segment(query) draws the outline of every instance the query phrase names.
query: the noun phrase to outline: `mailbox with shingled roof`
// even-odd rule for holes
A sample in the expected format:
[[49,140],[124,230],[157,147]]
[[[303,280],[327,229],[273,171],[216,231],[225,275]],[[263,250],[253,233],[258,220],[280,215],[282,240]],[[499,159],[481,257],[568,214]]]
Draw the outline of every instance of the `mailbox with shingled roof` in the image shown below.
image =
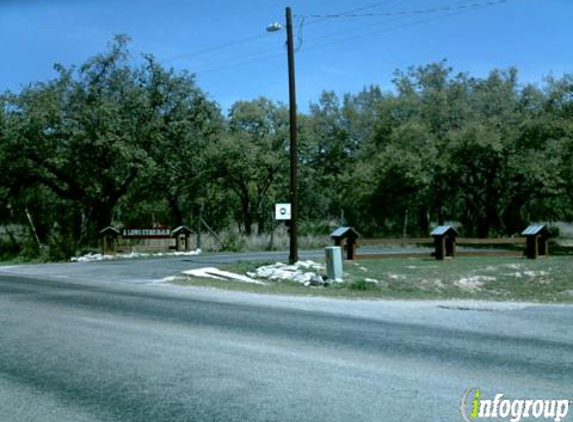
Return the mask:
[[186,226],[182,225],[172,230],[171,234],[175,241],[175,249],[178,251],[182,250],[182,242],[184,247],[183,250],[186,251],[191,251],[190,241],[190,237],[192,233],[192,230]]
[[117,241],[121,234],[121,232],[112,226],[108,226],[100,231],[99,233],[101,240],[102,255],[114,254],[116,253]]
[[458,233],[456,229],[451,226],[447,225],[442,225],[435,228],[430,234],[434,238],[435,252],[435,258],[438,260],[442,260],[446,257],[454,257],[456,250],[456,240]]
[[546,225],[529,225],[521,234],[526,237],[526,243],[525,256],[531,259],[535,259],[539,257],[548,255],[548,242],[550,235]]
[[357,240],[359,237],[359,233],[355,231],[352,227],[341,226],[331,233],[330,236],[335,242],[335,246],[339,246],[342,250],[346,246],[347,254],[347,260],[355,260],[355,253],[357,245]]

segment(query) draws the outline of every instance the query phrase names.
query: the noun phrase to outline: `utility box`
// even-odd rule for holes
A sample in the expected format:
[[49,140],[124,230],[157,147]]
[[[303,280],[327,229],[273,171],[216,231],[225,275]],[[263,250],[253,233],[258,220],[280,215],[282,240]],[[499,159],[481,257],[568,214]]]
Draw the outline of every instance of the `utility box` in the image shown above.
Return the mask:
[[446,225],[436,227],[430,234],[434,238],[435,254],[435,258],[438,260],[442,260],[446,257],[454,258],[456,251],[456,240],[458,233],[452,226]]
[[525,253],[526,257],[531,259],[535,259],[541,256],[548,256],[548,241],[550,236],[547,227],[544,225],[530,225],[521,234],[526,237],[526,248]]
[[342,256],[341,247],[337,246],[331,247],[325,247],[326,263],[326,270],[328,279],[335,280],[342,280],[344,274],[343,273]]
[[357,231],[350,227],[341,226],[329,235],[334,241],[336,246],[340,247],[342,249],[346,248],[347,254],[347,260],[354,260],[356,252],[357,244],[357,240],[360,236]]

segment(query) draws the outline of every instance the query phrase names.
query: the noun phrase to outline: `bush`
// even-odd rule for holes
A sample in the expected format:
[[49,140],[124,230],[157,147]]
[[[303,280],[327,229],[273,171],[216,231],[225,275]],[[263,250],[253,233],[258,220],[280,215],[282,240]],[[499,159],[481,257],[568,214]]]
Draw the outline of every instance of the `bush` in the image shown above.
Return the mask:
[[560,233],[560,229],[558,226],[552,225],[550,225],[547,227],[550,237],[553,238],[559,237]]
[[4,261],[12,259],[19,255],[21,251],[21,248],[19,244],[11,240],[0,239],[0,260]]
[[239,233],[235,231],[231,230],[227,230],[220,236],[221,242],[220,246],[220,250],[224,251],[235,252],[239,252],[243,250],[245,246],[245,238]]
[[44,260],[51,261],[69,261],[70,258],[76,255],[76,244],[71,236],[64,235],[60,233],[52,234],[48,239],[48,244],[47,248],[44,252],[43,256]]
[[377,284],[363,280],[352,282],[349,287],[351,290],[362,291],[369,291],[378,290],[378,288]]

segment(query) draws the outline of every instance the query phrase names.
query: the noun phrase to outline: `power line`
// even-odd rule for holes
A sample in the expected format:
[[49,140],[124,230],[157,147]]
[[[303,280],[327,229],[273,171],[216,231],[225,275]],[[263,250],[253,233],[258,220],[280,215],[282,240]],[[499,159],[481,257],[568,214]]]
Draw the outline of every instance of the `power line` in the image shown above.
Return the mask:
[[[339,13],[340,16],[344,16],[348,14],[353,14],[365,10],[383,5],[388,5],[386,4],[394,3],[400,0],[387,0],[375,3],[362,7],[349,10],[348,11]],[[327,20],[330,18],[322,16],[324,17],[316,18],[306,23],[307,26],[322,22]],[[306,17],[311,17],[310,15]]]
[[[432,14],[449,11],[450,13],[441,14],[426,19],[422,19],[393,26],[376,31],[367,32],[348,37],[343,35],[349,32],[356,32],[356,30],[338,32],[317,37],[306,40],[307,45],[316,41],[339,36],[339,39],[305,48],[301,51],[310,51],[351,40],[381,33],[386,33],[468,12],[481,7],[490,7],[519,0],[490,0],[481,2],[471,1],[473,2],[462,1],[438,8],[424,9],[425,13],[420,13],[422,9],[409,12],[417,12],[409,14],[397,12],[393,14],[377,14],[377,16],[388,16],[394,18],[368,25],[370,27],[385,25],[405,18],[423,14],[430,14],[429,10],[433,10]],[[232,60],[205,64],[202,71],[200,67],[193,72],[201,75],[223,71],[256,63],[266,62],[284,56],[284,52],[265,56],[252,60]],[[352,15],[357,11],[379,6],[397,0],[388,0],[336,15],[304,15],[304,17],[321,16],[313,21],[302,21],[301,27],[324,21],[330,18],[325,16],[343,16],[347,14]],[[242,39],[232,43],[228,43],[202,50],[202,52],[206,52],[233,46],[266,36],[265,34]],[[276,48],[262,50],[246,55],[240,55],[241,59],[258,56],[275,51]],[[181,57],[188,57],[194,53],[190,53]]]
[[[378,31],[370,32],[340,39],[306,48],[301,51],[311,51],[341,42],[375,34],[389,32],[403,28],[416,25],[462,13],[464,11],[458,11],[456,12],[447,14],[427,19],[407,23]],[[204,70],[198,70],[194,72],[201,75],[223,71],[251,64],[258,63],[281,57],[284,57],[284,53],[279,53],[253,60],[245,61],[231,62],[227,65],[220,67],[208,68]],[[308,41],[313,41],[325,38],[325,37],[317,37]],[[326,37],[331,37],[339,34],[332,34]],[[384,23],[388,23],[390,21],[385,21]],[[396,20],[397,19],[391,20],[392,22]],[[369,25],[372,26],[378,26],[376,25]]]
[[247,65],[271,60],[277,58],[284,58],[284,52],[279,54],[270,55],[258,59],[247,61],[230,62],[228,65],[220,67],[208,68],[204,70],[193,72],[202,75],[231,69]]
[[391,19],[387,19],[383,21],[372,24],[367,25],[363,25],[359,28],[354,29],[345,31],[339,31],[332,33],[321,35],[307,39],[306,41],[312,43],[316,41],[330,38],[340,36],[341,34],[359,32],[363,32],[365,28],[375,27],[384,25],[390,23],[404,20],[405,16],[398,16],[400,17],[395,17]]
[[[255,40],[267,37],[267,34],[260,34],[243,38],[238,40],[209,47],[191,52],[169,57],[161,60],[163,63],[167,63],[192,57],[201,55],[215,51],[222,50],[239,45],[248,43]],[[387,0],[375,3],[363,7],[350,10],[346,12],[341,12],[341,14],[354,13],[374,7],[391,3],[400,0]],[[304,17],[301,17],[301,21],[299,29],[300,34],[302,31],[302,27],[321,22],[327,19],[317,19],[306,22]],[[259,55],[273,50],[267,49],[248,55],[247,57]],[[301,48],[302,42],[302,38],[300,35],[299,40],[299,49]],[[211,63],[215,65],[219,63]]]
[[[331,42],[323,43],[309,48],[305,48],[305,51],[312,50],[350,40],[376,34],[389,32],[417,25],[441,19],[475,10],[475,8],[459,8],[457,7],[462,1],[449,6],[452,6],[456,7],[455,9],[447,9],[454,11],[450,13],[441,14],[437,16],[405,23],[376,31],[364,32],[355,36],[347,37],[342,36],[339,40],[335,40]],[[361,32],[364,28],[364,26],[357,29],[324,35],[307,40],[307,44],[319,40],[340,36],[346,33]],[[401,20],[414,15],[399,15],[391,19],[368,25],[366,27],[374,27]],[[481,7],[491,7],[496,5],[513,1],[523,1],[521,0],[493,0],[495,1],[482,2],[480,3]]]
[[[201,75],[211,73],[222,71],[255,63],[271,60],[283,56],[283,53],[271,55],[254,60],[226,61],[206,64],[203,71],[200,67],[193,72]],[[239,44],[264,37],[266,35],[261,35],[243,39],[236,42],[224,44],[220,46],[217,46],[194,53],[190,53],[173,58],[168,61],[189,57],[193,55],[220,49]],[[327,20],[322,18],[313,20],[306,22],[304,16],[301,16],[298,31],[298,44],[296,51],[301,50],[303,42],[302,31],[304,27]],[[376,7],[389,4],[400,0],[385,0],[362,7],[349,10],[345,12],[341,12],[341,14],[354,13]],[[260,51],[247,55],[242,55],[241,58],[252,57],[276,50],[274,48]],[[223,66],[217,67],[218,63]]]
[[[160,60],[163,64],[206,54],[212,52],[226,49],[240,45],[249,43],[253,41],[267,37],[267,34],[260,34],[239,39],[235,41],[228,42],[187,53],[170,57]],[[236,65],[240,66],[257,62],[256,60],[241,60],[239,61],[231,59],[208,63],[197,67],[194,73],[209,73],[234,67]],[[299,34],[297,52],[302,48],[302,33],[303,27],[327,20],[329,18],[320,18],[306,22],[305,17],[300,17],[300,25],[298,30]],[[385,0],[362,7],[349,10],[338,15],[342,16],[358,12],[372,8],[377,7],[398,1],[399,0]],[[274,48],[262,50],[246,55],[241,55],[241,59],[248,57],[255,57],[275,50]],[[273,55],[264,57],[259,61],[264,61],[279,55]],[[324,38],[328,38],[328,35]]]
[[304,15],[304,17],[311,18],[318,18],[326,20],[336,18],[360,18],[369,17],[392,16],[406,16],[413,15],[434,14],[447,11],[454,11],[494,6],[512,1],[513,0],[486,0],[488,1],[465,3],[467,4],[450,5],[424,9],[414,9],[410,10],[394,11],[372,13],[354,14],[350,13],[319,15]]
[[162,60],[162,62],[166,63],[204,54],[212,52],[247,43],[267,36],[267,34],[260,34],[247,37],[234,41],[212,46],[210,47],[179,55],[170,57]]
[[240,57],[236,56],[233,58],[229,58],[218,61],[210,62],[204,64],[200,64],[195,67],[197,73],[201,71],[198,69],[210,69],[219,66],[226,66],[237,61],[237,60],[244,61],[244,59],[263,55],[267,53],[276,52],[278,48],[274,47],[275,48],[271,48],[257,51],[252,53],[239,55]]
[[365,37],[367,36],[390,32],[413,26],[457,15],[458,15],[463,13],[467,11],[458,11],[454,12],[432,17],[432,18],[423,19],[398,25],[392,27],[386,28],[376,31],[372,31],[364,33],[349,37],[343,37],[337,40],[313,46],[309,48],[305,48],[304,52],[314,50],[347,41]]
[[[412,15],[399,15],[373,24],[363,25],[359,28],[349,32],[355,32],[360,31],[366,27],[377,26],[385,24],[391,22],[402,20],[407,18]],[[350,14],[358,11],[377,6],[381,4],[386,4],[390,2],[397,1],[395,0],[389,0],[389,1],[378,3],[358,9],[341,14],[343,15]],[[332,34],[328,34],[312,38],[312,39],[308,41],[313,41],[319,39],[329,38],[341,32]],[[451,4],[448,6],[456,6],[468,3],[468,0],[463,0]],[[322,22],[328,20],[328,18],[323,18],[323,19],[312,21],[313,23],[318,22]]]

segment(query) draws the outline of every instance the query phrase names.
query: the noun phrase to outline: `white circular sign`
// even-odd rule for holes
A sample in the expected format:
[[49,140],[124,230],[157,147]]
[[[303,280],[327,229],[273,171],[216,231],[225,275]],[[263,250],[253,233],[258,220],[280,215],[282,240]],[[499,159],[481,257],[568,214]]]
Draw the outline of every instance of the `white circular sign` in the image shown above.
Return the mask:
[[275,205],[275,219],[278,220],[290,220],[291,218],[291,204],[289,203],[279,203]]

